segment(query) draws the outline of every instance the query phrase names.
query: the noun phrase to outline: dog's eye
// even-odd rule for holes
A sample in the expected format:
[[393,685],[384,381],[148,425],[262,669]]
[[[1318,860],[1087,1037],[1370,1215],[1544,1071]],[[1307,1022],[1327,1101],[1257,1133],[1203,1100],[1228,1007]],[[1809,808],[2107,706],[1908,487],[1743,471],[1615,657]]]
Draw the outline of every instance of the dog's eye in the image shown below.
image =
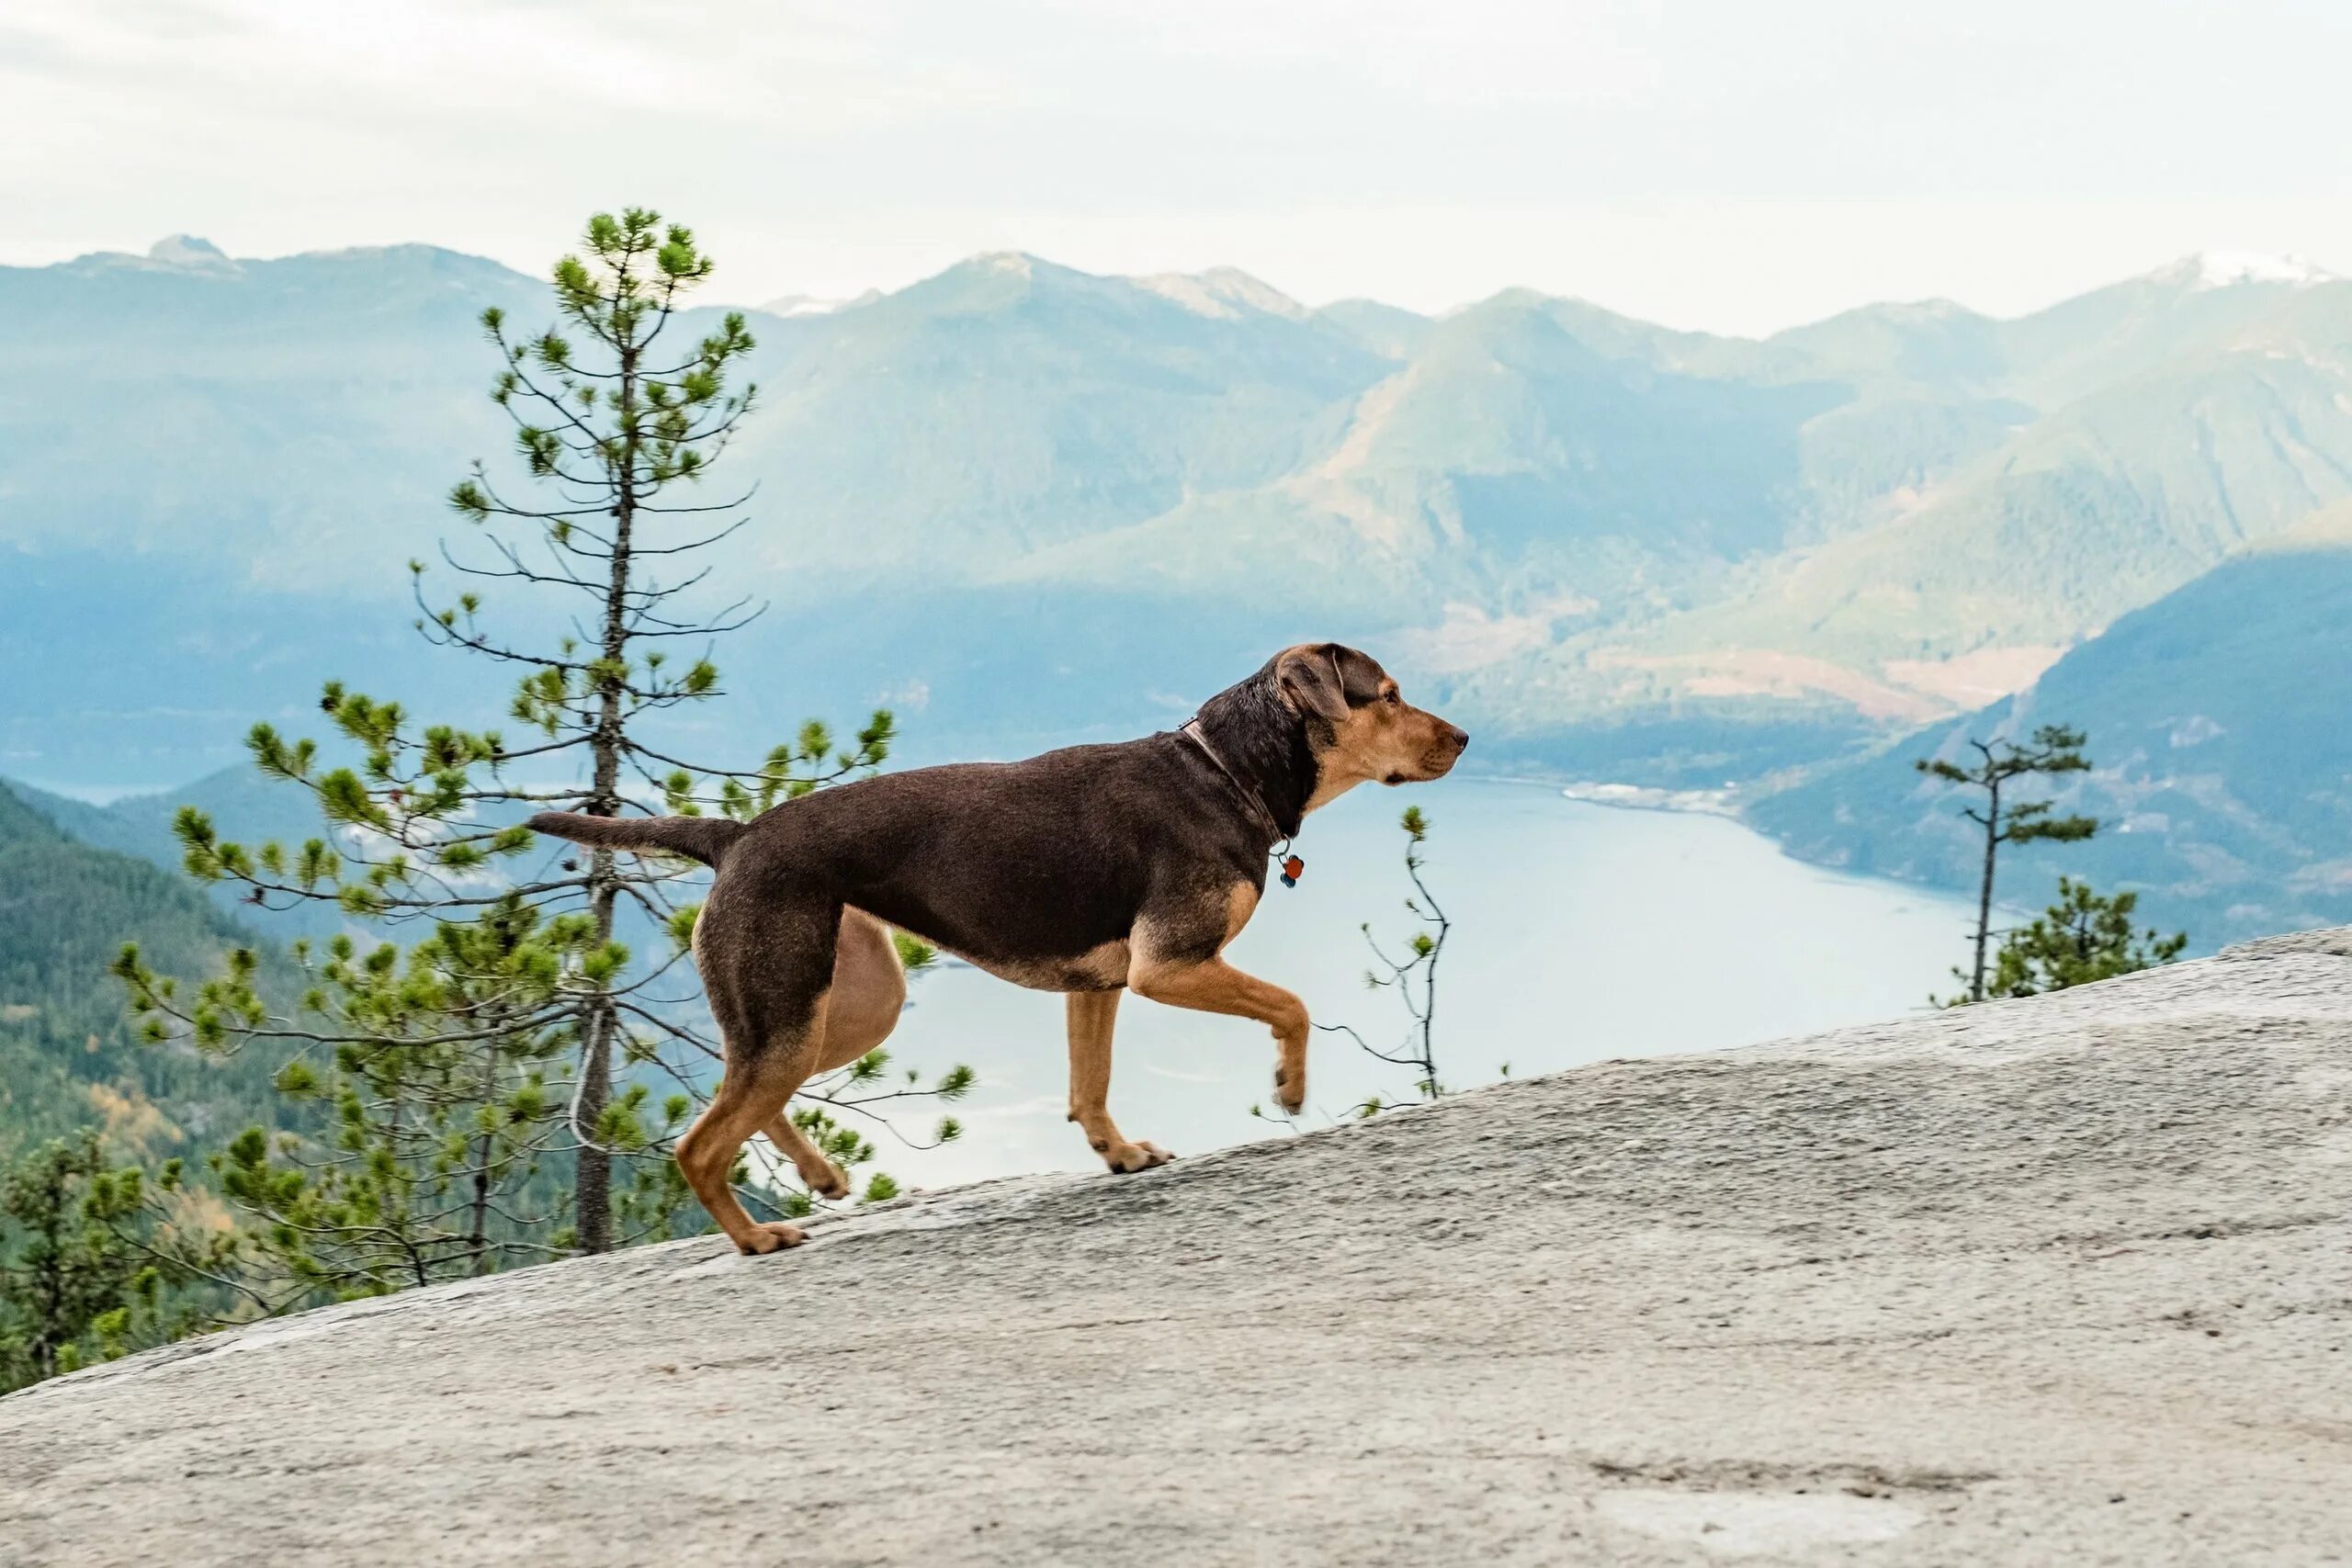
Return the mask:
[[1385,701],[1390,705],[1402,705],[1401,695],[1399,692],[1393,690],[1385,694]]

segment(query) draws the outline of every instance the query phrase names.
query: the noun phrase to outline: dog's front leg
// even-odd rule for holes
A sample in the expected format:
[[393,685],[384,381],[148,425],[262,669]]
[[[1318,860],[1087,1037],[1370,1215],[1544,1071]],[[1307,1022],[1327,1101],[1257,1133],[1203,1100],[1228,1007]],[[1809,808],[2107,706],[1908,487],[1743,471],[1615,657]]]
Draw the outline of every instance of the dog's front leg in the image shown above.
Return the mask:
[[1237,969],[1219,957],[1191,963],[1140,956],[1130,970],[1129,986],[1138,994],[1167,1005],[1256,1020],[1269,1026],[1277,1043],[1278,1055],[1273,1095],[1283,1111],[1295,1115],[1303,1109],[1306,1096],[1308,1012],[1303,1001],[1291,992]]
[[1069,1119],[1080,1126],[1095,1152],[1102,1156],[1112,1172],[1127,1173],[1163,1164],[1174,1156],[1155,1144],[1126,1141],[1107,1112],[1107,1097],[1111,1076],[1113,1037],[1120,990],[1070,993],[1067,998],[1070,1071]]

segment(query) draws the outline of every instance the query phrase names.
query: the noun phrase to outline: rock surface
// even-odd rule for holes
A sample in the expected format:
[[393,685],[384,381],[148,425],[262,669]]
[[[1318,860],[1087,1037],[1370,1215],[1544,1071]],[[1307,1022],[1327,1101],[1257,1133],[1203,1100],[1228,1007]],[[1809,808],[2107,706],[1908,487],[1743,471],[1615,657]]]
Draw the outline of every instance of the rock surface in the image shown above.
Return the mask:
[[320,1312],[155,1351],[0,1400],[0,1563],[432,1562],[1171,1563],[2312,1562],[2352,1559],[2352,934],[2320,931],[2076,991],[1713,1055],[1606,1064],[1124,1178],[1034,1178],[939,1193],[819,1226],[806,1248],[753,1261],[699,1239]]

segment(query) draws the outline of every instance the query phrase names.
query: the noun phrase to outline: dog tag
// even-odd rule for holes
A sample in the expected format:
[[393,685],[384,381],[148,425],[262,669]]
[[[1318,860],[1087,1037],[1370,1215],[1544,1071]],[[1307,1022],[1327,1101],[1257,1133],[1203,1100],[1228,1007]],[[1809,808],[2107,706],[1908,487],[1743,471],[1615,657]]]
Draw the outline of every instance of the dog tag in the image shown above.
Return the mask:
[[1295,886],[1305,869],[1305,863],[1302,859],[1294,855],[1285,859],[1282,863],[1281,883],[1286,886]]

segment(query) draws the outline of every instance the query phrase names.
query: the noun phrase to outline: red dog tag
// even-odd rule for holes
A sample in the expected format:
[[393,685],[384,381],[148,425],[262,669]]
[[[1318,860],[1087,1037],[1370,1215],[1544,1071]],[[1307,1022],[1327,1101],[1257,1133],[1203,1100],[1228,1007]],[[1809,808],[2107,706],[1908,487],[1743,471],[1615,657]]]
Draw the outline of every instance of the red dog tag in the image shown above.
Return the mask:
[[1300,858],[1294,855],[1285,859],[1282,863],[1281,882],[1286,886],[1295,886],[1305,869],[1305,862]]

